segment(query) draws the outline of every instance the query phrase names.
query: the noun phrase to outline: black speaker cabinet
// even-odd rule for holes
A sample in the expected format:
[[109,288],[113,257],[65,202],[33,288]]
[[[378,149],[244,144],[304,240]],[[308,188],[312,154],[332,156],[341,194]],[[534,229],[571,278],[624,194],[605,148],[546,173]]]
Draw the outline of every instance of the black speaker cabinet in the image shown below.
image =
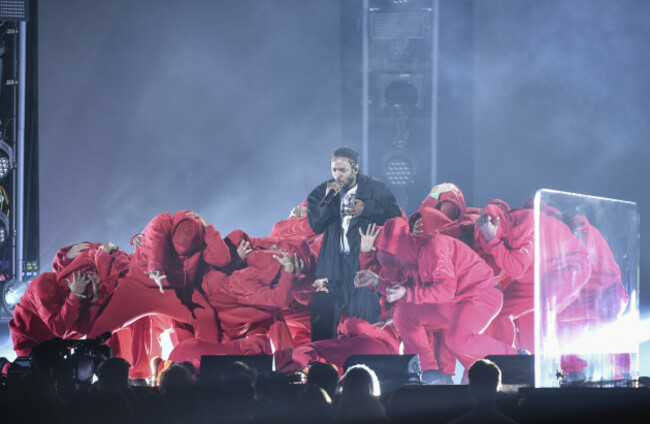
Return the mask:
[[534,386],[534,355],[490,355],[485,358],[493,362],[501,369],[502,377],[502,384],[522,385],[529,386]]

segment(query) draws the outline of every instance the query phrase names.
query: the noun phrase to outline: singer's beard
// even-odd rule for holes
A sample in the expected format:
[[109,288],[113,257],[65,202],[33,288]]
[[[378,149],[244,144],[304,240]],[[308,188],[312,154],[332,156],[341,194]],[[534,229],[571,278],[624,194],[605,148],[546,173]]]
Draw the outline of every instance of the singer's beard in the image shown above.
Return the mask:
[[346,192],[356,185],[356,178],[352,178],[346,182],[345,181],[341,181],[338,183],[342,184],[342,186],[341,191]]

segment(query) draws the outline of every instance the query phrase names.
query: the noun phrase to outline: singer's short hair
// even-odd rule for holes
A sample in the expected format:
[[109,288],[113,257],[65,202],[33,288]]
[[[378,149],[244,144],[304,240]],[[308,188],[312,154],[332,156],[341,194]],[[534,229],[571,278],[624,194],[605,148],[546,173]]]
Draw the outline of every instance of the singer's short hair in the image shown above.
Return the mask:
[[358,160],[359,154],[354,150],[348,147],[341,147],[334,151],[333,156],[334,157],[343,157],[348,158],[352,166],[356,165],[358,164]]

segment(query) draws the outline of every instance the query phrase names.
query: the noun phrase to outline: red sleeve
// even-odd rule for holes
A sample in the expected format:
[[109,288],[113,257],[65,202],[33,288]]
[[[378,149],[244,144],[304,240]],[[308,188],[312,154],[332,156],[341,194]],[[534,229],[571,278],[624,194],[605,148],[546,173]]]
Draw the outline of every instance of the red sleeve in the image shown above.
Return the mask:
[[591,271],[589,281],[584,288],[592,290],[602,290],[614,284],[621,284],[621,272],[619,267],[607,242],[597,228],[590,224],[586,217],[582,216],[573,216],[568,223],[570,229],[576,237],[579,240],[585,245],[588,251]]
[[427,195],[425,199],[423,200],[422,205],[434,208],[438,205],[439,201],[439,199],[434,197],[430,195]]
[[307,238],[311,242],[317,238],[319,234],[315,233],[309,225],[308,218],[293,218],[285,220],[279,221],[273,226],[270,236],[285,237],[293,237],[298,236]]
[[170,248],[171,232],[172,234],[173,215],[165,213],[157,216],[147,225],[143,231],[142,242],[140,249],[143,249],[147,258],[147,264],[146,271],[164,271],[164,266],[165,258],[171,255]]
[[551,289],[557,295],[558,305],[567,304],[576,296],[578,292],[589,280],[591,269],[588,251],[584,244],[577,239],[566,224],[556,218],[542,215],[542,225],[545,230],[542,236],[542,249],[540,255],[542,266],[542,277],[547,287]]
[[387,288],[397,283],[388,280],[380,276],[382,267],[376,257],[376,250],[369,253],[364,253],[362,251],[359,255],[360,267],[361,270],[369,270],[381,277],[377,280],[377,285],[374,285],[367,287],[373,290],[382,295],[386,293]]
[[420,275],[422,284],[415,284],[414,286],[407,288],[406,301],[412,303],[420,304],[427,303],[444,303],[450,301],[455,297],[458,281],[455,268],[452,257],[453,251],[452,247],[441,236],[433,239],[425,246],[421,249],[418,260]]
[[263,308],[278,309],[286,307],[291,301],[292,289],[294,277],[292,273],[281,271],[279,280],[276,285],[271,286],[266,282],[262,282],[246,273],[246,269],[236,272],[231,275],[229,282],[230,295],[234,297],[238,303],[244,306],[250,306]]
[[534,263],[534,219],[532,214],[527,214],[522,220],[518,220],[508,234],[504,234],[502,238],[496,237],[485,245],[485,250],[493,256],[496,264],[505,272],[515,280],[519,280],[532,270]]
[[360,252],[359,256],[360,268],[362,270],[369,270],[377,274],[380,272],[381,266],[377,260],[375,251],[367,253]]
[[113,256],[108,254],[102,249],[100,247],[97,251],[95,258],[95,263],[97,271],[98,276],[101,281],[108,279],[111,273],[111,265],[113,261]]
[[[128,271],[130,262],[129,257],[126,253],[119,250],[110,255],[100,248],[96,252],[94,260],[98,276],[101,281],[99,305],[105,303],[113,292],[120,278]],[[97,302],[92,303],[94,306]]]
[[205,228],[205,240],[206,246],[203,252],[203,260],[210,265],[221,268],[227,266],[230,262],[231,257],[229,248],[221,237],[220,232],[211,225]]
[[68,288],[62,286],[66,282],[57,283],[56,278],[54,274],[46,273],[38,276],[31,284],[34,284],[34,300],[37,313],[42,320],[53,333],[58,337],[64,337],[68,331],[76,328],[76,323],[80,316],[86,300],[83,298],[72,294]]
[[315,292],[311,285],[314,281],[314,275],[302,276],[297,276],[293,286],[292,295],[295,301],[302,305],[309,305],[313,298]]

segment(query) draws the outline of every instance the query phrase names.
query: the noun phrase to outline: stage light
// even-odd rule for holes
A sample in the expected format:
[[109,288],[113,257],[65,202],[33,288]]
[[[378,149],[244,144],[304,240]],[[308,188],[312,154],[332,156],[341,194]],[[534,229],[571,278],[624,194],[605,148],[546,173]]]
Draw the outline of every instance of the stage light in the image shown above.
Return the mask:
[[0,245],[4,244],[6,242],[9,237],[10,231],[9,220],[7,216],[2,212],[0,212]]
[[15,280],[15,279],[7,282],[3,285],[2,290],[2,302],[4,307],[9,313],[13,313],[14,308],[19,302],[31,281],[29,280]]
[[4,179],[4,177],[8,175],[13,168],[14,164],[14,159],[13,150],[4,140],[0,140],[0,180]]
[[392,114],[398,118],[407,118],[418,109],[418,89],[413,85],[411,81],[407,80],[395,79],[386,88],[384,93],[386,105],[390,108]]
[[414,168],[411,162],[408,158],[401,156],[394,156],[386,161],[384,167],[384,173],[388,182],[393,185],[404,185],[408,184],[412,181],[414,173]]
[[7,21],[29,21],[29,0],[0,0],[0,19]]

